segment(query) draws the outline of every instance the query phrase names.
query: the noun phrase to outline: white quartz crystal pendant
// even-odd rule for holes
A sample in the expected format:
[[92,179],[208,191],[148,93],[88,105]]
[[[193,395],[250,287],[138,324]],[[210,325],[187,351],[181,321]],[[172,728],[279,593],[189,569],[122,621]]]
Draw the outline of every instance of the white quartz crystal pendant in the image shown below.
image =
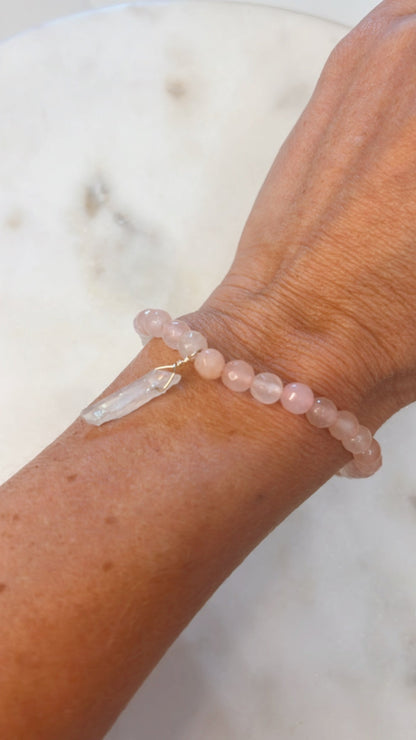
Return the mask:
[[182,376],[171,371],[161,368],[157,368],[103,399],[93,403],[81,412],[81,417],[88,423],[98,426],[106,422],[123,417],[139,408],[155,398],[165,393],[172,387],[180,382]]

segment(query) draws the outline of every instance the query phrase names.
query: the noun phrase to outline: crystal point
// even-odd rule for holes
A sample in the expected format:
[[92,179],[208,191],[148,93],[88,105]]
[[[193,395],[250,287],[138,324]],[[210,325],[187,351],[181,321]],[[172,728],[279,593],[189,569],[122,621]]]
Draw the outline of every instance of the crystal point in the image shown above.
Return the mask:
[[181,381],[181,375],[173,373],[168,370],[155,369],[110,395],[93,403],[81,412],[81,417],[88,423],[98,426],[109,421],[120,418],[134,411],[162,394]]

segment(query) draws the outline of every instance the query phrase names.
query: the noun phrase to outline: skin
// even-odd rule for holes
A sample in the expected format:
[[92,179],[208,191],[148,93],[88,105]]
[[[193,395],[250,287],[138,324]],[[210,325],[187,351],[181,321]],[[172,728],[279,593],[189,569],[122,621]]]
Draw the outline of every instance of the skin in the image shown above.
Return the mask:
[[[268,533],[351,457],[329,434],[282,410],[258,405],[248,394],[233,394],[217,382],[203,381],[187,366],[182,383],[164,397],[123,419],[94,429],[79,419],[55,442],[0,489],[0,736],[5,740],[94,740],[102,737],[131,696],[184,627],[224,579]],[[383,2],[336,47],[323,72],[312,99],[276,159],[248,219],[230,272],[200,310],[186,319],[229,359],[241,357],[252,363],[256,371],[273,370],[284,378],[308,382],[317,394],[331,397],[339,408],[352,409],[373,432],[398,409],[416,399],[416,334],[413,329],[416,304],[416,106],[413,98],[416,82],[416,2]],[[107,390],[115,390],[155,366],[178,358],[154,339]]]

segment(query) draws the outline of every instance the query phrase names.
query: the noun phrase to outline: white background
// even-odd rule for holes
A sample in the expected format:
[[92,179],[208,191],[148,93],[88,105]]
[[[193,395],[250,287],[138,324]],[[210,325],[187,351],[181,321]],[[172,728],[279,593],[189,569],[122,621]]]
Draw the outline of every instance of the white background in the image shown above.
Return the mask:
[[[109,2],[105,0],[0,0],[0,39],[4,39],[24,29],[54,18],[64,16],[68,14],[123,3]],[[378,3],[371,0],[268,0],[251,0],[256,3],[273,5],[287,9],[303,12],[319,16],[351,26],[355,24]],[[187,0],[191,2],[198,2],[198,0]]]

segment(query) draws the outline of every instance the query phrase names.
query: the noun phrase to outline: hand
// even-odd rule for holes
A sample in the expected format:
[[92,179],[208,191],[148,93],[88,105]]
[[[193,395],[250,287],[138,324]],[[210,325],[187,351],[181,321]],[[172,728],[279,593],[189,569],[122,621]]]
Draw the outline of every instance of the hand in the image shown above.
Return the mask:
[[414,92],[416,88],[416,1],[385,0],[339,43],[329,58],[309,104],[277,156],[247,222],[231,270],[192,321],[215,335],[217,345],[229,354],[251,360],[257,369],[273,369],[287,380],[304,380],[315,390],[347,408],[360,410],[360,418],[375,429],[396,410],[416,399],[416,105]]

